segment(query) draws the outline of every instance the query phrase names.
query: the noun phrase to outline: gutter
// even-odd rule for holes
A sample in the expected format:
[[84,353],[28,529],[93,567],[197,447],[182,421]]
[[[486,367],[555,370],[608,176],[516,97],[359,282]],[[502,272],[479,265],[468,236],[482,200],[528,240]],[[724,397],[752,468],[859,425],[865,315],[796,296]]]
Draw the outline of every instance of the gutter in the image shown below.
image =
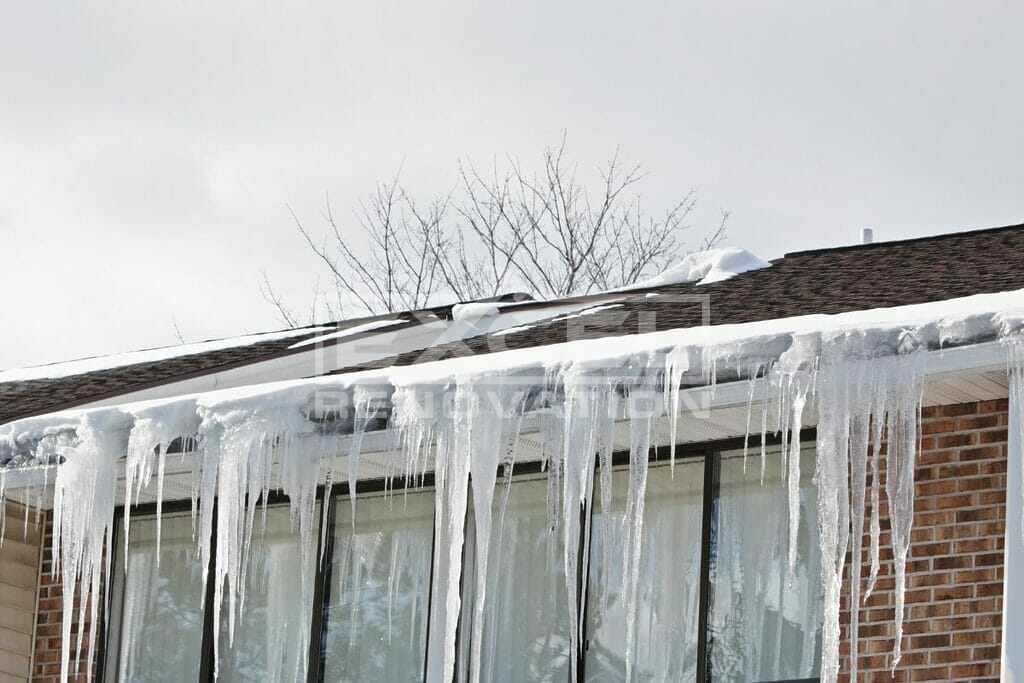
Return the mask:
[[[925,388],[931,382],[937,382],[963,375],[1006,371],[1006,351],[1002,343],[994,340],[930,351],[926,363]],[[714,412],[731,408],[745,407],[752,402],[755,406],[767,398],[769,389],[764,378],[759,378],[752,384],[747,380],[731,381],[709,386],[692,387],[679,390],[679,406],[699,406],[708,408],[706,418],[711,419]],[[51,465],[0,470],[0,478],[9,493],[19,489],[34,489],[51,484],[58,468]],[[390,435],[386,429],[364,433],[362,437],[360,460],[372,462],[373,456],[388,452],[391,446]],[[540,433],[539,417],[535,414],[525,416],[520,435],[526,437]],[[344,454],[350,452],[353,436],[339,435],[338,452]],[[174,468],[169,461],[167,475],[179,474],[190,471],[190,464]],[[808,417],[806,426],[813,426],[817,421]],[[347,476],[347,472],[337,472],[342,480]]]

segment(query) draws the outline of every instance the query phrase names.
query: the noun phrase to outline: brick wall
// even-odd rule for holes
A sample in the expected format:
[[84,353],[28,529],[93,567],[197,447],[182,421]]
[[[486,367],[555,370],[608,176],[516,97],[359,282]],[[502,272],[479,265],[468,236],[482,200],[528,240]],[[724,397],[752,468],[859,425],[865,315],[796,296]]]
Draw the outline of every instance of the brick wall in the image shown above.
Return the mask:
[[[876,590],[860,610],[860,681],[999,681],[1003,579],[1003,553],[1006,512],[1007,400],[993,401],[925,408],[922,417],[922,447],[917,466],[914,528],[907,570],[907,587],[902,659],[893,678],[887,665],[893,648],[894,586],[884,492],[880,508],[882,532],[882,562]],[[849,600],[843,599],[843,670],[848,672],[849,649],[846,640]],[[868,538],[865,534],[862,577],[868,577]]]
[[[53,516],[51,511],[46,514],[44,533],[44,544],[39,592],[38,619],[36,630],[33,681],[44,683],[55,683],[60,681],[61,659],[61,632],[63,621],[63,589],[60,576],[51,577],[52,562]],[[70,678],[75,681],[86,681],[88,640],[82,642],[82,650],[80,660],[72,663],[71,671],[79,673]],[[76,642],[80,626],[76,621],[72,626],[72,643]],[[83,629],[88,635],[90,614]],[[76,591],[76,607],[81,596],[80,591]],[[97,671],[93,663],[93,672]]]

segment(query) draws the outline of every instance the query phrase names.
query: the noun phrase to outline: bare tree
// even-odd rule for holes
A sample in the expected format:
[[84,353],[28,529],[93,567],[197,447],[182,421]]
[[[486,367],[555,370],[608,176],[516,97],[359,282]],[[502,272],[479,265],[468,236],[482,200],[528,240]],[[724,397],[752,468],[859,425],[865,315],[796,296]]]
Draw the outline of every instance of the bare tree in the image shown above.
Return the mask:
[[[389,181],[379,183],[374,193],[359,200],[352,220],[340,225],[327,198],[322,216],[327,228],[319,238],[292,212],[296,227],[330,275],[333,290],[327,297],[317,289],[313,309],[340,319],[346,305],[371,313],[422,308],[446,300],[471,300],[523,289],[539,297],[562,297],[627,286],[663,270],[680,256],[680,236],[696,203],[696,192],[691,190],[657,216],[646,212],[634,187],[646,176],[640,166],[622,166],[617,151],[599,171],[598,181],[589,184],[580,178],[578,163],[567,157],[565,137],[558,146],[544,151],[540,171],[526,172],[518,159],[510,157],[483,173],[467,158],[458,163],[458,181],[452,190],[422,203],[401,183],[401,170]],[[283,303],[264,276],[261,292],[289,325],[297,323],[296,314]],[[702,241],[702,248],[711,248],[724,237],[728,212],[723,211],[720,225]]]

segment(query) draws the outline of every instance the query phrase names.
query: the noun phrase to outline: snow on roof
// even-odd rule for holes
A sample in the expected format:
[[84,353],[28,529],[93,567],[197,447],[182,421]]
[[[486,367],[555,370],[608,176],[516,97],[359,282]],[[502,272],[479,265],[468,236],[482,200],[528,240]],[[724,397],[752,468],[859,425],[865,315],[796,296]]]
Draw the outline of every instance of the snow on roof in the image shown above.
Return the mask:
[[44,379],[54,379],[125,366],[167,360],[180,357],[205,353],[225,349],[316,334],[320,332],[336,330],[334,326],[328,327],[311,327],[206,341],[74,360],[38,366],[5,370],[0,370],[0,384],[4,383]]
[[501,309],[497,303],[493,302],[473,302],[453,305],[451,313],[453,321],[457,322],[466,321],[475,321],[487,317],[492,317],[498,315]]
[[409,322],[410,321],[399,319],[382,320],[373,321],[347,328],[328,334],[316,336],[298,342],[289,346],[289,349],[294,349],[335,340],[341,339],[382,329]]
[[682,260],[654,277],[633,284],[621,289],[632,289],[647,288],[684,283],[694,283],[701,285],[722,281],[746,272],[770,267],[770,264],[762,260],[747,250],[737,247],[723,247],[691,253]]

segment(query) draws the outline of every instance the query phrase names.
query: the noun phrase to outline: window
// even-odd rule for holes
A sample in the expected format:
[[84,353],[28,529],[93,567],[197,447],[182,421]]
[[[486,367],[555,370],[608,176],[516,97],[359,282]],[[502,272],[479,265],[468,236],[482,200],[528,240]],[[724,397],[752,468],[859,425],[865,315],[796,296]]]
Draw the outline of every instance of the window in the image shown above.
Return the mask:
[[[677,463],[674,478],[667,466],[651,467],[648,476],[634,632],[633,671],[636,680],[694,680],[697,674],[698,638],[704,466],[703,459]],[[627,634],[627,611],[622,590],[627,569],[624,565],[625,515],[628,472],[621,469],[613,474],[611,509],[595,511],[592,534],[585,651],[586,681],[624,681]]]
[[316,557],[314,553],[309,557],[307,566],[302,565],[300,538],[287,505],[277,505],[256,513],[255,526],[251,533],[248,564],[244,575],[245,589],[236,620],[233,641],[229,639],[227,620],[222,612],[220,633],[219,679],[227,681],[301,680],[308,654],[299,644],[305,642],[311,624],[311,615],[305,608],[302,592],[304,583],[309,591],[314,584]]
[[[220,681],[295,680],[323,681],[424,680],[430,641],[431,589],[434,549],[434,492],[428,487],[390,493],[361,492],[354,513],[346,492],[331,496],[322,534],[326,557],[303,562],[288,506],[272,499],[252,533],[244,603],[230,644],[225,624],[214,629],[209,590],[204,596],[189,511],[164,513],[159,559],[155,556],[156,520],[133,515],[125,571],[123,533],[117,533],[109,638],[104,669],[106,680],[143,680],[158,671],[169,680],[212,680],[213,638],[220,640]],[[583,626],[577,667],[584,681],[622,681],[628,642],[636,680],[748,681],[763,682],[817,679],[822,611],[813,449],[801,454],[800,526],[797,562],[789,581],[787,495],[780,482],[783,460],[777,449],[768,451],[763,487],[759,453],[750,456],[704,447],[687,448],[672,473],[659,450],[649,468],[635,603],[631,611],[622,588],[632,568],[625,565],[627,468],[615,468],[607,509],[601,507],[596,482],[587,539],[581,529],[579,553],[590,552],[580,607]],[[570,668],[569,629],[561,529],[550,528],[547,475],[533,470],[494,491],[486,581],[487,600],[481,623],[474,625],[474,512],[469,510],[463,559],[461,620],[459,628],[457,678],[464,681],[475,665],[486,681],[568,681]],[[314,592],[312,613],[302,598],[303,584]],[[479,654],[470,652],[475,627],[482,633]],[[131,632],[131,643],[117,634]]]
[[[561,530],[550,531],[547,500],[548,479],[534,477],[515,480],[507,489],[500,482],[494,494],[481,649],[480,680],[500,682],[531,681],[567,681],[569,673],[569,627],[565,617],[567,601],[564,570],[563,537]],[[465,681],[471,664],[470,644],[473,632],[475,577],[474,517],[470,517],[464,567],[460,670]]]
[[777,483],[782,480],[782,457],[776,452],[766,460],[765,485],[761,485],[760,456],[743,459],[741,452],[721,456],[718,493],[714,509],[710,569],[711,602],[709,625],[710,678],[714,681],[747,682],[809,679],[817,675],[821,657],[820,626],[822,619],[822,602],[815,489],[813,485],[814,450],[801,452],[800,521],[796,563],[790,580],[787,554],[789,545],[787,489]]
[[157,525],[154,519],[135,518],[131,520],[126,571],[124,536],[121,532],[112,559],[114,567],[114,600],[111,606],[111,633],[135,633],[129,648],[128,638],[109,649],[105,668],[107,680],[144,680],[154,671],[164,672],[167,680],[197,680],[200,673],[204,619],[204,596],[202,590],[202,564],[198,561],[196,544],[193,539],[191,514],[163,514],[160,532],[160,552],[156,554]]
[[333,550],[324,601],[325,628],[323,636],[324,681],[415,680],[423,676],[427,637],[432,556],[434,495],[431,490],[384,496],[378,495],[358,499],[355,521],[348,498],[337,501],[333,534]]

